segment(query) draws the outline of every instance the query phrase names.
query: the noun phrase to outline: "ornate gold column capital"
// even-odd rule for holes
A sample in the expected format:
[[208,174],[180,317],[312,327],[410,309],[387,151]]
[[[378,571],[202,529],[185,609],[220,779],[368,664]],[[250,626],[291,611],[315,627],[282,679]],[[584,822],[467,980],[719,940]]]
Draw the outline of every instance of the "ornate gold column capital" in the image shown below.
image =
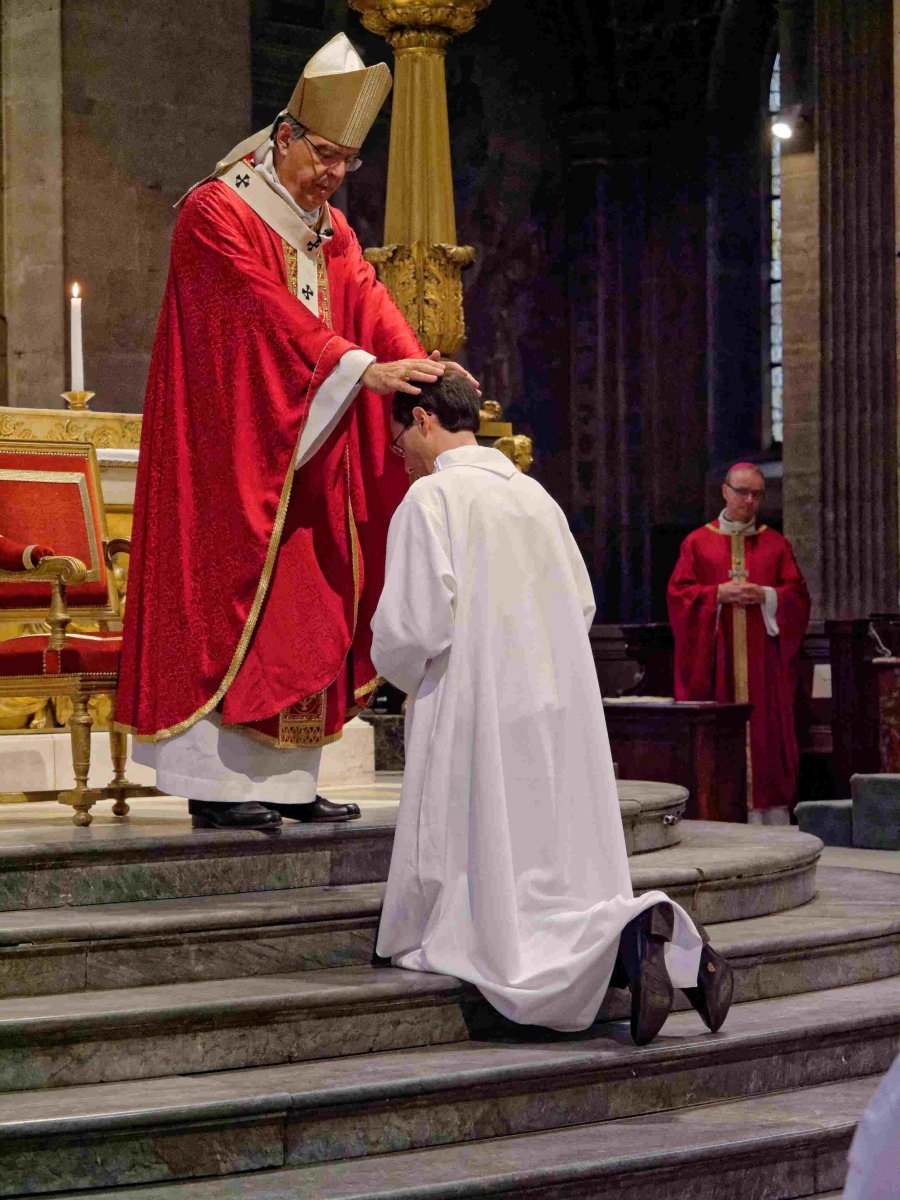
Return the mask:
[[490,0],[349,0],[349,6],[360,14],[363,25],[372,32],[385,37],[395,48],[400,48],[394,38],[403,39],[423,33],[435,34],[444,40],[440,44],[410,41],[403,48],[417,46],[443,49],[453,37],[471,30],[475,25],[478,13],[488,7]]

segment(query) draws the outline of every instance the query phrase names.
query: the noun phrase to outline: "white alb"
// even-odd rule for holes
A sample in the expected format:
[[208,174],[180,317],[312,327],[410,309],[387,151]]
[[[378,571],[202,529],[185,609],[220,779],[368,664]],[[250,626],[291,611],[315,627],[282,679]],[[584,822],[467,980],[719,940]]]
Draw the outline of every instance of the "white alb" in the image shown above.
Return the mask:
[[[658,890],[633,898],[604,715],[588,635],[595,605],[585,566],[559,507],[537,482],[521,474],[499,451],[470,445],[446,452],[437,459],[434,474],[413,484],[390,526],[385,588],[373,621],[373,657],[377,670],[409,694],[406,724],[406,767],[377,950],[400,967],[445,973],[471,982],[506,1018],[561,1030],[580,1030],[593,1023],[608,985],[622,928],[640,911],[668,898]],[[674,986],[694,986],[702,943],[688,915],[676,904],[675,936],[665,958]]]

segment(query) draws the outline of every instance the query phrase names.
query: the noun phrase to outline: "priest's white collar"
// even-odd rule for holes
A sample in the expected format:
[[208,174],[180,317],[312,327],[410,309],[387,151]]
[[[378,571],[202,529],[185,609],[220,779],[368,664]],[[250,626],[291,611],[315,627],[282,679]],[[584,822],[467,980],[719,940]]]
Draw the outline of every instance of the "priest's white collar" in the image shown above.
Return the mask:
[[435,459],[434,473],[453,467],[462,466],[473,467],[489,471],[508,479],[518,473],[518,468],[500,451],[492,448],[475,445],[464,445],[444,452]]

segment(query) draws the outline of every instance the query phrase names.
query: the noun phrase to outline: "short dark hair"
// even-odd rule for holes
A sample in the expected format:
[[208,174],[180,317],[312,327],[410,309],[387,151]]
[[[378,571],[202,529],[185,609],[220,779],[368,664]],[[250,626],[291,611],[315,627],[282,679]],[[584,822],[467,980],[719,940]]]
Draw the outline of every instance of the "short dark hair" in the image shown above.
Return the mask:
[[430,384],[420,384],[421,394],[415,395],[397,391],[393,403],[393,418],[399,424],[407,428],[413,423],[412,410],[416,407],[421,407],[438,418],[443,429],[449,432],[469,431],[477,432],[480,425],[480,401],[474,386],[463,376],[455,374],[446,374]]

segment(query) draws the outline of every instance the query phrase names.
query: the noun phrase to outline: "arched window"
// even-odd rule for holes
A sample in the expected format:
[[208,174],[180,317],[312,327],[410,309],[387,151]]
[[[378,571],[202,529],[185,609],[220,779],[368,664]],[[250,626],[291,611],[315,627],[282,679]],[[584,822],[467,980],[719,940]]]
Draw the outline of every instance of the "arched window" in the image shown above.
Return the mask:
[[780,139],[771,134],[771,119],[781,111],[780,55],[776,52],[769,81],[768,104],[769,120],[765,123],[766,137],[770,149],[768,187],[765,192],[769,218],[765,223],[768,233],[767,307],[768,311],[768,338],[764,339],[767,361],[764,372],[768,402],[765,409],[764,441],[781,444],[783,437],[783,359],[782,274],[781,150]]

